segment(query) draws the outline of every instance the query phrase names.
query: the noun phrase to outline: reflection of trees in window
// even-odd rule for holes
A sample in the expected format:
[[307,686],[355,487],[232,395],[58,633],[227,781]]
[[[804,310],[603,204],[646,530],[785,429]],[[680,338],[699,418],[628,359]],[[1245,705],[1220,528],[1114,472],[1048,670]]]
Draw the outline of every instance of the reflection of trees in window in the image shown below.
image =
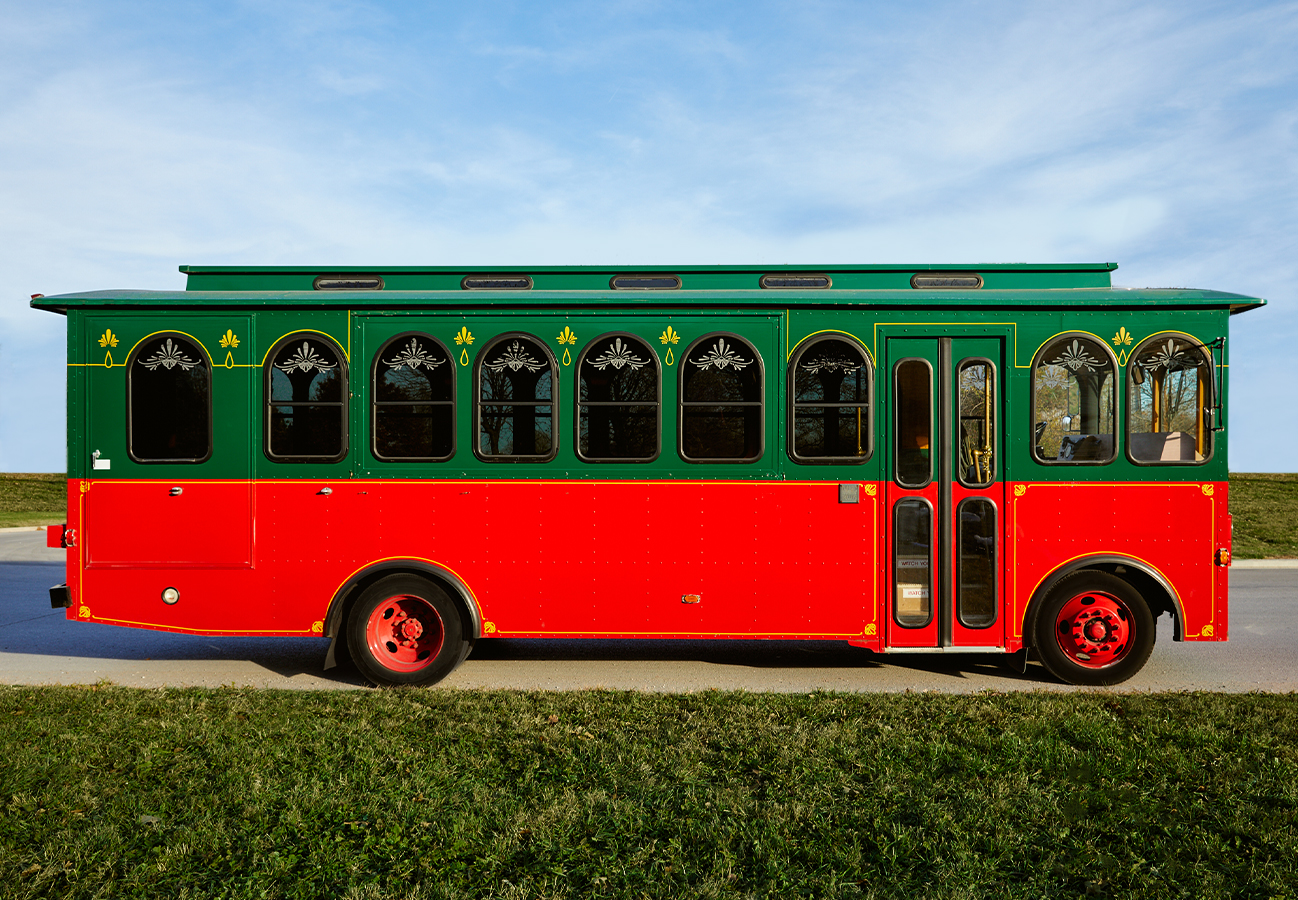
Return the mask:
[[551,458],[554,451],[554,365],[547,351],[535,338],[521,335],[502,338],[486,346],[481,354],[479,370],[478,451],[485,458],[530,458],[536,460]]
[[272,350],[266,366],[268,386],[268,456],[281,461],[339,460],[346,452],[346,374],[340,354],[331,342],[311,334],[298,334],[285,339]]
[[1205,413],[1212,400],[1211,363],[1196,341],[1164,333],[1145,341],[1132,354],[1129,372],[1128,428],[1132,456],[1143,461],[1194,461],[1206,458],[1211,431]]
[[212,433],[210,391],[211,373],[202,350],[185,338],[174,334],[153,337],[140,344],[128,365],[129,427],[130,456],[139,461],[199,462],[210,456]]
[[1039,353],[1033,368],[1034,452],[1038,459],[1049,461],[1106,461],[1114,456],[1114,411],[1116,392],[1115,365],[1105,345],[1083,335],[1068,335],[1053,341]]
[[453,454],[454,418],[454,365],[444,347],[427,334],[401,335],[385,345],[375,356],[373,396],[374,408],[374,454],[381,459],[435,460],[448,458]]
[[995,423],[993,416],[995,391],[993,366],[986,360],[966,360],[960,364],[957,381],[959,400],[960,446],[960,479],[966,484],[973,486],[987,485],[993,481]]
[[600,338],[588,347],[579,361],[578,424],[578,453],[584,459],[595,461],[650,460],[658,455],[659,382],[657,358],[644,342],[629,335],[611,335]]
[[699,461],[743,461],[759,459],[762,452],[762,367],[757,353],[748,343],[733,335],[713,335],[701,339],[688,350],[682,364],[681,414],[682,454],[687,459]]
[[810,341],[795,355],[790,365],[793,384],[793,403],[792,456],[800,460],[864,462],[870,451],[869,389],[870,369],[865,353],[858,344],[844,338],[835,337]]

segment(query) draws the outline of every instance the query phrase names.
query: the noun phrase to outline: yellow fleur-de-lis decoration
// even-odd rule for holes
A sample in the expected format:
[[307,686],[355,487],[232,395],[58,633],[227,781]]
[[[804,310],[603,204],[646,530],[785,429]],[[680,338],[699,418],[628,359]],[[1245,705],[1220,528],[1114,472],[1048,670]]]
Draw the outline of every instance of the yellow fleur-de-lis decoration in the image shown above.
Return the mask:
[[119,342],[118,336],[113,334],[111,329],[107,329],[103,335],[99,339],[100,347],[116,347]]
[[575,344],[577,337],[570,327],[565,326],[562,332],[557,337],[558,344]]
[[239,341],[231,329],[227,329],[226,334],[220,338],[220,346],[225,347],[238,347]]
[[674,331],[673,327],[669,325],[660,337],[660,342],[665,345],[678,343],[680,339],[680,335]]
[[1114,346],[1120,346],[1129,345],[1133,342],[1133,337],[1123,325],[1118,331],[1111,340]]
[[467,328],[468,327],[462,327],[455,337],[455,341],[457,345],[470,345],[474,342],[474,338]]

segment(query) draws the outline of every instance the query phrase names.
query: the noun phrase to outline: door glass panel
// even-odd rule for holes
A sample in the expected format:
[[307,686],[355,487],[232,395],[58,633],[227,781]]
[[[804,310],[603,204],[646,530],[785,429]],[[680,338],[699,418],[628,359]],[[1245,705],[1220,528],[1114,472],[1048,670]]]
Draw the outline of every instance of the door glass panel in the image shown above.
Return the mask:
[[973,487],[987,486],[993,481],[994,451],[993,433],[995,424],[992,415],[994,403],[994,370],[989,360],[966,360],[961,363],[957,380],[959,413],[959,479],[963,484]]
[[917,498],[899,500],[894,509],[894,616],[897,624],[908,627],[919,627],[928,624],[932,617],[932,512],[928,502]]
[[959,619],[966,627],[986,627],[996,620],[996,550],[997,542],[996,509],[994,503],[986,498],[968,498],[958,506],[958,581],[957,602]]
[[932,371],[928,363],[921,359],[908,359],[900,362],[895,369],[895,410],[897,440],[895,470],[896,482],[907,487],[922,487],[931,480],[932,390]]

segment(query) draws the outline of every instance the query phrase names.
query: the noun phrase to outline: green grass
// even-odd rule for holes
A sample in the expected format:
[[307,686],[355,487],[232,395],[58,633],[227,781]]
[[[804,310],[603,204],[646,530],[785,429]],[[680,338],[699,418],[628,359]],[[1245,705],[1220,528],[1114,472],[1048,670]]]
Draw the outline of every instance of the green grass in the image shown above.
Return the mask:
[[0,473],[0,527],[60,524],[66,520],[66,478],[65,474]]
[[1298,696],[1209,694],[811,695],[467,692],[450,690],[311,692],[0,687],[0,891],[7,897],[907,897],[1292,897],[1298,878]]
[[1298,558],[1298,474],[1269,474],[1232,473],[1230,477],[1230,507],[1233,520],[1233,553],[1238,558]]

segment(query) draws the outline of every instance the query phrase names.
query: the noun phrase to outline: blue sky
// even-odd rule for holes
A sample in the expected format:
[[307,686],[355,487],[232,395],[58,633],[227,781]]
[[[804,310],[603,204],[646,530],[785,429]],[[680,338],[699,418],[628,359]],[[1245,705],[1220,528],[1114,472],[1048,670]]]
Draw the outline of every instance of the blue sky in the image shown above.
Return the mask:
[[63,469],[63,319],[27,308],[29,294],[112,288],[183,288],[177,264],[419,265],[1119,261],[1116,285],[1206,287],[1267,297],[1270,307],[1232,320],[1232,468],[1237,471],[1298,471],[1298,367],[1293,364],[1298,327],[1298,3],[999,3],[743,2],[213,3],[7,1],[0,14],[0,472]]

